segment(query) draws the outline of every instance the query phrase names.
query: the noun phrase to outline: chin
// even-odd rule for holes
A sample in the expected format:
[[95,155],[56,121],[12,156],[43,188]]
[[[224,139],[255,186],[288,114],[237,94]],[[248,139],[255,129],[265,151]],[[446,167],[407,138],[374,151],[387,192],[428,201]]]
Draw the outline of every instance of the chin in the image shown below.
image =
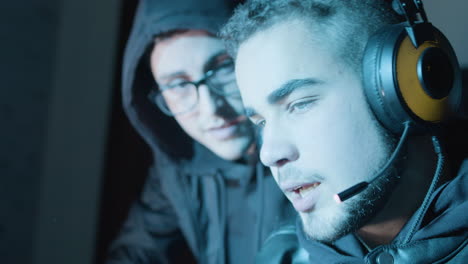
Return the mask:
[[228,160],[233,161],[241,158],[243,153],[236,151],[235,152],[219,151],[218,152],[214,151],[214,153],[224,160]]
[[368,220],[375,216],[378,211],[384,206],[398,181],[397,175],[389,174],[378,180],[362,193],[344,203],[338,204],[331,200],[319,210],[300,214],[305,232],[309,238],[327,243],[331,243],[340,238],[350,233],[354,232],[364,225]]
[[316,211],[303,213],[299,213],[302,221],[305,234],[311,239],[326,243],[331,243],[341,237],[352,231],[352,226],[350,222],[350,216],[346,207],[333,204]]
[[242,158],[246,152],[250,144],[250,140],[243,138],[236,138],[227,141],[219,142],[214,143],[211,147],[208,147],[210,150],[223,159],[233,161]]

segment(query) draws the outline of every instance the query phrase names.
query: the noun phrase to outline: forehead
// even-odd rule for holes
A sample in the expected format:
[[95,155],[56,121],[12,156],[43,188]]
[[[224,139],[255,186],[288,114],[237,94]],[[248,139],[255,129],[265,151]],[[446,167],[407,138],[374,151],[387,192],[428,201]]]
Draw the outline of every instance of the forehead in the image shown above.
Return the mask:
[[156,75],[159,76],[169,74],[180,71],[192,71],[201,70],[206,62],[215,54],[218,54],[225,49],[221,40],[217,38],[204,34],[184,33],[172,37],[156,44],[151,55],[151,63],[156,71]]
[[240,89],[246,106],[255,105],[269,94],[273,90],[278,88],[283,84],[291,79],[314,78],[326,81],[328,79],[338,77],[339,71],[338,63],[330,41],[326,41],[323,34],[319,34],[310,29],[306,23],[298,20],[294,20],[289,22],[279,23],[266,30],[259,32],[254,35],[240,46],[238,51],[236,63],[236,73]]

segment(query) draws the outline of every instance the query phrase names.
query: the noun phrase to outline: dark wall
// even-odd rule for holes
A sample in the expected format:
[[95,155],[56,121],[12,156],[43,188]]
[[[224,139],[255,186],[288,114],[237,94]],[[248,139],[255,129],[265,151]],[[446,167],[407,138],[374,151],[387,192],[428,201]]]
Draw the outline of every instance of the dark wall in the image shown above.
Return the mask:
[[464,0],[450,0],[446,1],[434,0],[423,0],[428,17],[430,21],[444,33],[451,42],[463,67],[468,68],[468,49],[466,48],[468,45],[468,20],[466,16],[466,12],[468,9],[468,1]]
[[91,263],[94,251],[96,218],[99,186],[101,179],[106,138],[111,87],[114,75],[113,68],[117,38],[114,33],[117,26],[120,1],[112,0],[97,1],[89,0],[27,0],[23,1],[4,1],[0,10],[0,75],[1,79],[0,102],[0,263],[10,264],[54,264]]
[[149,149],[131,125],[128,120],[122,108],[121,95],[121,66],[125,45],[130,32],[137,3],[137,0],[128,0],[123,3],[120,22],[119,45],[118,60],[116,67],[115,84],[113,90],[113,97],[110,127],[108,135],[107,150],[101,195],[101,201],[97,236],[96,263],[104,263],[109,245],[117,235],[126,217],[132,202],[137,199],[146,178],[148,168],[151,161],[151,154]]
[[60,8],[57,0],[30,0],[28,1],[4,1],[0,10],[0,78],[1,82],[0,95],[0,215],[0,263],[31,263],[32,247],[32,237],[36,212],[36,203],[40,178],[48,107],[53,79],[52,72],[54,67],[57,29]]

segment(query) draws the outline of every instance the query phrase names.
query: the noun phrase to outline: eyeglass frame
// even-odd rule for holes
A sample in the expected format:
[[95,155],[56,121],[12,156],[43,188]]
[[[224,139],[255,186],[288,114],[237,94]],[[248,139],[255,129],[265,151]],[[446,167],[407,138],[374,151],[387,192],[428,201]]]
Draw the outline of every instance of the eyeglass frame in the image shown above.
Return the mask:
[[[215,68],[205,72],[202,78],[197,81],[184,81],[173,86],[169,85],[163,86],[165,85],[159,86],[159,89],[152,88],[148,95],[148,99],[152,102],[150,103],[156,104],[159,109],[165,114],[169,116],[175,116],[185,114],[191,112],[198,104],[199,98],[199,86],[205,84],[209,90],[220,96],[227,97],[236,98],[241,99],[239,91],[228,94],[224,94],[218,90],[212,87],[214,85],[207,82],[210,78],[216,74],[216,72],[228,66],[234,65],[234,60],[230,59],[226,62],[224,62]],[[169,107],[162,105],[166,103],[162,93],[167,90],[176,88],[182,84],[189,84],[194,86],[195,88],[197,99],[195,104],[189,109],[180,113],[174,113],[170,111]],[[232,82],[236,82],[235,78]],[[223,85],[231,83],[229,82]],[[161,102],[162,99],[165,102]]]

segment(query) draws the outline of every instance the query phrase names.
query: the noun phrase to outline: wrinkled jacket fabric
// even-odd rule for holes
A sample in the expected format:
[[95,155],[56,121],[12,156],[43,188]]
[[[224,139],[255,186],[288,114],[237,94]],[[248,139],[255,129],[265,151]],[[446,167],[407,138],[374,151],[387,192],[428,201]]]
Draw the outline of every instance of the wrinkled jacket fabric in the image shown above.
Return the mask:
[[270,264],[274,263],[281,264],[304,264],[309,263],[308,258],[308,252],[300,246],[297,238],[296,231],[296,226],[293,224],[289,225],[285,225],[273,232],[265,241],[261,249],[258,253],[256,257],[255,264]]
[[[310,263],[325,264],[343,263],[358,264],[364,264],[377,263],[381,264],[392,263],[468,263],[468,160],[465,160],[461,167],[457,176],[452,180],[442,185],[431,195],[428,209],[419,208],[393,241],[391,244],[379,246],[368,252],[353,233],[339,239],[332,245],[327,245],[308,239],[304,233],[300,219],[297,222],[298,237],[301,245],[309,252]],[[422,222],[417,226],[412,225],[422,216]],[[409,241],[405,241],[409,234],[413,235]]]
[[293,218],[294,211],[271,177],[255,158],[244,164],[223,160],[187,136],[180,128],[173,118],[166,116],[146,98],[151,88],[157,88],[149,67],[149,53],[154,44],[154,36],[176,29],[186,29],[205,30],[215,35],[221,25],[226,22],[232,10],[233,5],[230,1],[210,0],[164,0],[152,1],[144,0],[139,3],[133,27],[125,51],[123,69],[123,88],[122,92],[124,109],[131,123],[152,149],[154,162],[140,198],[131,208],[128,218],[119,235],[110,247],[107,264],[146,263],[179,263],[186,260],[187,251],[199,263],[253,263],[258,248],[270,232]]

